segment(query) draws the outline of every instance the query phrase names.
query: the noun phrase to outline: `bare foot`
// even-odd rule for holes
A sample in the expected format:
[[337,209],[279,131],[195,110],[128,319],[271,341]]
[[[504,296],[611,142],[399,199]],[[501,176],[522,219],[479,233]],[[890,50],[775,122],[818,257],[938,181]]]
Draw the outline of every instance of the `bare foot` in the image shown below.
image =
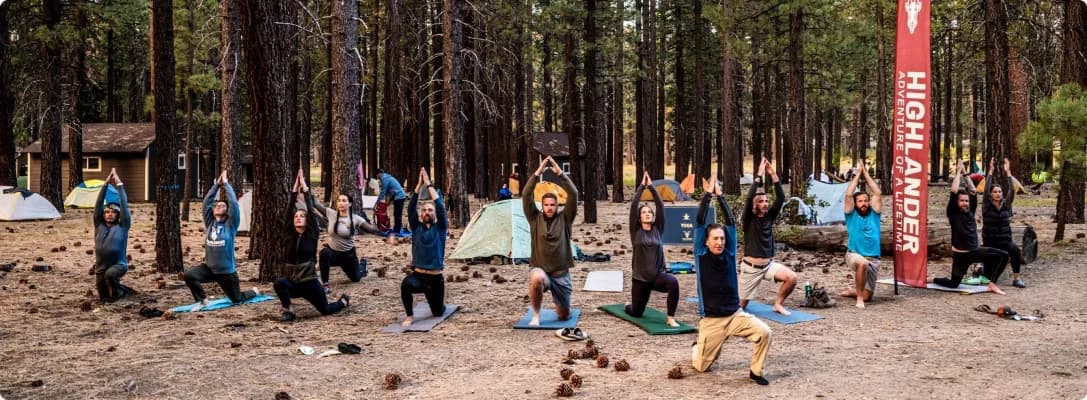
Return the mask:
[[855,306],[860,309],[864,309],[865,308],[865,304],[863,299],[858,298],[856,303]]
[[529,324],[529,326],[540,326],[539,315],[537,312],[530,321]]
[[413,321],[413,317],[409,316],[405,318],[405,319],[402,323],[401,321],[401,325],[405,327],[412,325]]
[[668,326],[673,327],[677,327],[681,326],[675,321],[674,317],[669,317],[668,316],[667,321]]
[[781,304],[776,304],[773,306],[773,310],[778,313],[785,316],[790,316],[792,312],[790,312],[784,308]]
[[990,282],[987,287],[993,292],[1000,295],[1005,295],[1005,292],[1000,289],[995,283]]
[[855,289],[850,288],[843,291],[839,294],[839,296],[844,297],[856,297]]
[[934,283],[934,277],[927,277],[926,282],[929,283]]

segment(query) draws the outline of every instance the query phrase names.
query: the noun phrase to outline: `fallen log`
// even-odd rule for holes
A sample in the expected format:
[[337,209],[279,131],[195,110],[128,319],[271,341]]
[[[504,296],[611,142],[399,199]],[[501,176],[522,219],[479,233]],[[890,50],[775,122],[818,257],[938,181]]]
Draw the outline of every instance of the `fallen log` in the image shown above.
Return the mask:
[[[775,229],[775,240],[797,250],[803,250],[844,253],[847,247],[848,235],[844,225],[817,226],[807,226],[789,225]],[[928,253],[930,257],[936,256],[947,257],[951,255],[950,244],[950,227],[946,225],[928,225]],[[885,223],[881,228],[881,251],[884,256],[892,256],[894,251],[891,225]]]

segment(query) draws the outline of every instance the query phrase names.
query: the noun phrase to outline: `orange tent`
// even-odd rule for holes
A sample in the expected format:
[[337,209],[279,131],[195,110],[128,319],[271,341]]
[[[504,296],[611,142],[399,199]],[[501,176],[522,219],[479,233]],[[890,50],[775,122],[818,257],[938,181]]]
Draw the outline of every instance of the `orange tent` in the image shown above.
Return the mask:
[[[677,197],[670,187],[666,185],[655,185],[655,188],[660,196],[662,201],[675,202]],[[648,191],[644,191],[640,199],[642,201],[653,201],[652,194]]]
[[511,192],[516,196],[520,195],[520,185],[519,180],[515,177],[510,177],[508,180],[508,187]]

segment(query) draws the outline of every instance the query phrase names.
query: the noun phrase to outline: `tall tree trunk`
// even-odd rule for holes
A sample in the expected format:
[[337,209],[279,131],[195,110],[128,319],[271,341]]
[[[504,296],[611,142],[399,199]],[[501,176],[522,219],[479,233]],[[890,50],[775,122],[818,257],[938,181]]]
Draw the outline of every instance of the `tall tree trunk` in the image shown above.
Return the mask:
[[[0,185],[17,186],[17,164],[13,122],[14,118],[14,99],[12,93],[12,69],[10,35],[0,35]],[[0,3],[0,32],[9,32],[11,2]]]
[[227,171],[231,182],[240,186],[243,181],[242,177],[244,172],[241,167],[241,157],[242,101],[240,90],[242,77],[241,30],[238,0],[220,0],[219,9],[221,20],[221,89],[222,93],[221,116],[221,147],[220,168]]
[[953,32],[948,32],[945,41],[946,46],[943,71],[944,77],[943,88],[943,97],[941,111],[943,118],[942,126],[943,140],[942,160],[941,165],[945,166],[941,174],[949,177],[956,172],[951,160],[952,150],[952,139],[954,135],[953,124],[952,119],[955,115],[952,105],[953,87],[953,72],[952,68],[953,46],[951,36]]
[[446,179],[444,185],[448,214],[452,225],[463,227],[469,222],[470,214],[467,194],[464,155],[465,149],[463,120],[461,116],[461,94],[460,89],[463,71],[463,31],[462,10],[466,0],[443,0],[443,17],[442,21],[443,35],[443,125]]
[[692,102],[693,109],[694,129],[693,136],[688,136],[688,140],[693,139],[691,148],[694,152],[694,161],[692,170],[696,177],[695,181],[699,183],[701,179],[709,179],[710,177],[713,143],[712,136],[708,134],[706,123],[707,119],[707,105],[708,99],[706,95],[704,63],[707,50],[704,46],[703,38],[710,33],[704,27],[702,12],[702,0],[693,0],[694,6],[692,15],[694,31],[693,37],[694,45],[693,57],[695,69],[692,95],[687,98]]
[[158,272],[165,273],[180,271],[182,267],[179,214],[178,204],[179,200],[177,184],[179,176],[176,160],[178,149],[175,96],[173,12],[172,0],[152,0],[151,5],[151,27],[152,77],[151,84],[154,101],[152,120],[155,126],[154,155],[157,176],[155,221],[156,233],[155,251],[156,255],[156,268]]
[[[549,133],[556,132],[554,105],[554,80],[551,67],[553,50],[552,43],[554,36],[551,29],[544,29],[541,46],[542,58],[541,66],[542,72],[542,97],[544,116],[543,127],[543,131]],[[552,1],[549,0],[540,0],[540,7],[548,7]],[[533,170],[526,165],[526,173]]]
[[[1010,107],[1009,101],[1010,91],[1008,84],[1008,61],[1009,53],[1007,31],[1007,3],[1003,0],[983,0],[985,36],[985,65],[988,89],[989,105],[986,115],[986,153],[992,158],[999,160],[1009,158],[1014,162],[1015,157],[1011,157],[1011,140],[1009,119]],[[996,171],[986,171],[997,177],[1004,176],[1002,168],[997,168]],[[1018,165],[1013,165],[1013,170]]]
[[[67,119],[69,143],[68,159],[69,163],[69,171],[68,188],[73,188],[84,181],[83,168],[83,138],[82,115],[86,107],[83,106],[81,92],[85,85],[84,81],[86,76],[86,39],[82,33],[77,32],[71,53],[73,58],[72,65],[73,71],[70,86],[66,112],[63,113]],[[87,16],[82,6],[76,6],[75,11],[76,26],[87,26]]]
[[290,62],[294,58],[295,42],[292,38],[296,31],[292,26],[280,22],[294,20],[296,3],[273,0],[241,0],[241,24],[245,37],[247,90],[254,148],[261,150],[253,152],[254,180],[252,227],[253,253],[261,260],[259,276],[265,283],[275,277],[275,267],[284,262],[282,246],[291,233],[286,227],[291,219],[293,199],[288,188],[291,172],[287,170],[287,145],[284,132],[290,132],[294,127],[295,112],[290,91]]
[[597,211],[596,202],[601,188],[605,188],[601,181],[605,175],[604,158],[602,152],[601,138],[605,135],[605,114],[601,106],[604,101],[602,82],[599,75],[600,71],[600,54],[598,41],[600,34],[599,27],[597,22],[599,14],[597,0],[585,0],[586,13],[584,38],[586,47],[584,64],[586,80],[585,89],[585,132],[584,136],[587,149],[586,156],[589,164],[585,166],[584,182],[585,186],[580,190],[584,199],[584,208],[583,223],[597,223]]
[[583,176],[581,166],[582,156],[580,151],[581,145],[581,135],[578,128],[578,107],[580,103],[580,96],[576,83],[576,76],[577,70],[574,52],[576,47],[574,32],[575,21],[573,16],[567,16],[567,29],[562,33],[563,49],[562,53],[563,67],[563,86],[562,90],[563,98],[563,130],[567,136],[569,145],[570,171],[570,176],[581,193],[587,191],[582,182]]
[[[321,181],[324,188],[324,198],[330,205],[333,200],[333,193],[334,187],[333,180],[333,126],[333,78],[332,73],[326,74],[327,85],[325,86],[326,94],[324,108],[324,124],[321,145],[321,167],[322,165]],[[332,60],[334,56],[332,41],[328,40],[326,47],[328,63],[328,70],[331,71]],[[331,0],[329,6],[329,11],[331,14]],[[331,21],[328,29],[331,31]]]
[[[1081,1],[1065,0],[1065,11],[1063,61],[1061,72],[1061,83],[1077,83],[1082,88],[1087,88],[1087,5]],[[1084,223],[1084,203],[1085,185],[1083,181],[1074,181],[1070,179],[1061,179],[1057,207],[1057,226],[1054,241],[1063,241],[1066,223]],[[1067,176],[1079,173],[1081,177],[1084,164],[1071,162],[1064,160],[1061,166],[1061,176]]]
[[[731,43],[733,32],[731,23],[726,30],[720,33],[721,49],[721,102],[720,106],[721,144],[717,151],[718,163],[718,174],[721,181],[723,194],[736,195],[740,192],[739,177],[743,174],[742,167],[742,158],[736,156],[736,135],[742,135],[743,129],[736,129],[740,123],[738,116],[739,106],[738,99],[734,97],[737,88],[736,73],[733,68],[735,64],[735,58]],[[732,0],[721,0],[721,9],[727,12],[732,10]]]
[[195,176],[192,170],[193,152],[194,147],[193,124],[193,94],[188,82],[188,78],[194,75],[194,66],[196,61],[195,50],[195,7],[194,0],[186,0],[186,6],[188,17],[186,21],[186,28],[188,32],[188,40],[186,44],[186,64],[181,86],[183,91],[185,106],[185,141],[184,145],[185,163],[183,190],[181,205],[181,220],[189,222],[189,213]]
[[[756,169],[762,158],[766,157],[770,152],[766,151],[765,145],[770,137],[764,107],[768,93],[766,84],[767,69],[761,58],[762,46],[762,33],[760,27],[756,26],[751,34],[751,55],[752,85],[751,90],[752,106],[752,133],[751,144],[752,164]],[[755,171],[754,176],[759,175],[759,171]]]
[[[789,74],[789,93],[787,110],[790,139],[787,143],[802,149],[808,142],[805,137],[805,118],[804,77],[802,51],[803,46],[801,39],[804,30],[803,9],[798,6],[790,15],[790,39],[788,49],[788,53],[790,69]],[[790,195],[803,198],[806,191],[806,181],[807,169],[802,157],[794,156],[790,164],[791,170]]]
[[313,110],[314,82],[311,42],[302,38],[299,48],[301,59],[301,87],[300,92],[301,107],[299,116],[300,136],[299,146],[301,153],[300,165],[303,170],[303,178],[307,186],[311,184],[310,169],[312,165]]
[[359,61],[356,57],[358,32],[357,15],[357,1],[332,1],[331,28],[331,40],[332,52],[331,65],[332,95],[331,99],[333,124],[332,135],[332,186],[337,194],[347,194],[353,199],[361,199],[358,184],[357,165],[359,161],[359,91],[358,87]]
[[[612,79],[613,94],[611,103],[613,110],[611,154],[613,175],[611,200],[615,203],[624,202],[624,145],[624,98],[623,83],[618,73]],[[620,41],[616,54],[616,65],[623,66],[625,53],[624,41]],[[618,37],[623,37],[623,30],[622,21],[616,21],[614,34]],[[625,14],[625,1],[617,0],[615,6],[620,14]]]
[[[675,107],[673,114],[672,132],[673,132],[672,161],[675,165],[673,179],[679,182],[683,181],[689,173],[692,162],[691,142],[695,142],[691,138],[692,133],[690,128],[691,124],[691,88],[687,80],[687,69],[684,62],[685,49],[689,38],[685,27],[689,21],[684,21],[682,11],[683,7],[680,1],[673,1],[672,6],[674,11],[675,31],[673,36],[675,64],[674,65]],[[666,155],[665,164],[669,163]]]
[[819,180],[822,169],[822,158],[823,154],[821,150],[825,148],[828,144],[825,140],[826,132],[828,128],[829,119],[826,111],[820,108],[816,107],[813,122],[809,127],[809,132],[813,137],[814,145],[813,149],[810,153],[812,157],[811,167],[815,178]]
[[46,74],[44,78],[46,85],[46,109],[41,128],[42,158],[39,193],[48,200],[60,211],[64,212],[61,182],[61,164],[62,156],[61,149],[63,117],[61,39],[58,28],[61,18],[61,2],[57,0],[43,0],[42,7],[44,15],[43,22],[49,36],[43,40],[44,47],[42,53],[46,59],[46,68],[42,71]]
[[[527,22],[531,15],[531,7],[523,0],[517,0],[516,5],[516,17],[518,21],[516,27],[516,36],[514,48],[515,60],[515,70],[514,74],[515,86],[514,112],[516,125],[515,142],[517,156],[516,161],[517,165],[526,170],[531,151],[531,115],[526,113],[531,111],[531,105],[526,106],[526,94],[528,101],[532,101],[531,61],[526,60]],[[526,174],[514,169],[512,165],[502,183],[508,182],[508,177],[515,173],[522,185],[526,179]]]
[[[446,182],[448,172],[445,168],[446,164],[444,146],[446,142],[443,125],[444,111],[445,106],[442,100],[443,87],[444,81],[435,79],[431,84],[431,101],[433,140],[435,147],[433,154],[434,164],[433,181],[441,184]],[[442,28],[442,6],[440,2],[436,2],[432,20],[431,54],[439,55],[443,52]],[[433,57],[432,66],[435,75],[442,70],[444,61],[442,57]]]
[[877,136],[877,175],[882,193],[892,193],[892,173],[891,169],[893,153],[891,147],[891,138],[887,120],[889,116],[886,97],[888,92],[887,79],[887,69],[888,57],[886,49],[885,29],[885,19],[882,1],[877,1],[875,10],[876,18],[878,62],[877,85],[877,128],[876,132]]

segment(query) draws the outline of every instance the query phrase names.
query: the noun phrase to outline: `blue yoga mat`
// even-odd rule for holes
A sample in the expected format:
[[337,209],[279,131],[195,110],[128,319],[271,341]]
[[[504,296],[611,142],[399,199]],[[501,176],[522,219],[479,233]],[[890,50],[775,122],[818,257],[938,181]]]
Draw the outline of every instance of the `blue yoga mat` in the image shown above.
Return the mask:
[[529,326],[532,314],[531,308],[529,308],[523,317],[514,324],[514,329],[548,329],[573,328],[577,327],[578,320],[580,316],[580,309],[572,309],[569,318],[564,321],[559,321],[556,312],[552,309],[542,308],[540,314],[540,326]]
[[[230,307],[236,305],[228,298],[220,298],[209,302],[208,305],[198,311],[211,311]],[[243,302],[239,304],[246,304],[257,303],[276,299],[276,297],[265,295],[260,295]],[[199,303],[193,303],[188,305],[184,305],[172,308],[170,311],[175,313],[190,312]]]
[[[784,316],[773,311],[772,305],[766,304],[752,300],[748,302],[748,306],[743,310],[759,318],[770,320],[782,324],[792,324],[818,320],[824,318],[820,316],[793,309],[789,309],[791,316]],[[700,301],[698,297],[688,297],[687,302],[697,303]]]

